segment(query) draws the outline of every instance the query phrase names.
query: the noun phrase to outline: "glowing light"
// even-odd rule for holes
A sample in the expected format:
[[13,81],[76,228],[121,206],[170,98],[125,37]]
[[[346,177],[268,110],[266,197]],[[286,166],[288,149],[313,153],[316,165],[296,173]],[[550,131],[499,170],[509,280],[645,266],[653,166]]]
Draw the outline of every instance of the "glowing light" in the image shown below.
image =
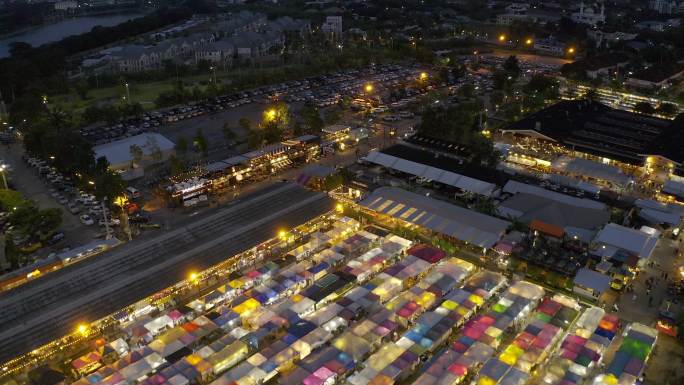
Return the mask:
[[426,80],[428,78],[428,74],[425,72],[421,72],[420,75],[420,79],[422,80]]
[[500,42],[504,42],[506,40],[506,36],[505,34],[501,34],[498,39],[499,39]]
[[340,203],[339,202],[336,206],[336,211],[340,213],[342,213],[344,210],[344,208],[342,204]]
[[366,92],[370,93],[371,92],[372,92],[374,88],[372,84],[366,84],[364,88]]
[[571,48],[568,48],[567,52],[570,54],[573,54],[575,52],[575,48],[573,47],[569,47]]
[[88,326],[85,324],[79,324],[77,328],[78,333],[84,336],[87,335],[87,334],[89,330]]
[[526,38],[525,44],[527,45],[531,45],[533,42],[534,41],[530,38],[528,38],[527,40]]
[[189,275],[189,279],[194,282],[198,281],[199,276],[198,273],[194,272],[191,272]]

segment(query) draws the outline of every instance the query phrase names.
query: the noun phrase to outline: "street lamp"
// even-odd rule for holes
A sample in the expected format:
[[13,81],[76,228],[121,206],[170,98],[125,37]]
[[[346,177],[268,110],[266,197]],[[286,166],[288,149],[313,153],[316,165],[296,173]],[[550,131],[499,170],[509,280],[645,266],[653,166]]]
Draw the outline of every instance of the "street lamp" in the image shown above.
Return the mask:
[[364,88],[366,93],[368,93],[372,92],[374,88],[373,85],[369,83],[370,84],[366,84]]
[[525,44],[529,46],[530,45],[532,45],[533,41],[531,38],[527,38],[529,39],[526,39]]
[[339,202],[336,206],[336,211],[339,213],[343,213],[344,209],[343,205],[340,203]]
[[130,103],[130,98],[129,83],[125,83],[126,93],[126,101],[127,99]]
[[87,325],[82,323],[77,326],[77,332],[83,336],[85,336],[88,334],[89,328]]
[[420,75],[420,80],[424,81],[427,80],[428,76],[427,72],[421,72]]
[[567,50],[568,54],[574,54],[575,52],[575,48],[573,47],[569,47]]
[[3,183],[4,185],[4,189],[8,189],[8,186],[5,174],[5,169],[6,171],[7,165],[5,164],[0,164],[0,173],[2,176]]
[[506,39],[506,35],[504,34],[500,34],[502,35],[499,35],[498,39],[500,42],[504,42]]
[[196,283],[198,281],[199,277],[198,273],[194,272],[192,272],[189,274],[189,278],[191,282]]

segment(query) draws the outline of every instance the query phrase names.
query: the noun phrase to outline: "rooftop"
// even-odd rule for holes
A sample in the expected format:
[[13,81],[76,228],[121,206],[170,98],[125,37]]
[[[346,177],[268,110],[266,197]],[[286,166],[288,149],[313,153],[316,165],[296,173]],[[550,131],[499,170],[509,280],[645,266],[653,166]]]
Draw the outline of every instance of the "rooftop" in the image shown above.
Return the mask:
[[614,109],[600,103],[588,100],[568,100],[559,102],[549,107],[528,116],[506,127],[503,131],[538,137],[562,143],[567,146],[583,152],[636,165],[642,165],[644,155],[661,155],[678,163],[684,160],[684,147],[672,143],[684,138],[684,130],[680,129],[684,124],[684,118],[679,117],[673,121]]
[[536,220],[556,226],[561,228],[572,227],[590,230],[599,228],[609,221],[610,215],[608,211],[604,209],[581,207],[567,203],[558,202],[551,199],[540,196],[522,192],[517,194],[501,203],[497,209],[498,213],[503,216],[509,216],[523,222],[528,223]]
[[589,288],[599,293],[605,292],[608,288],[610,284],[610,277],[596,271],[585,268],[581,268],[577,273],[574,280],[575,284]]
[[428,228],[432,230],[478,246],[490,248],[501,238],[510,224],[509,222],[461,207],[452,204],[397,188],[391,187],[380,187],[359,203],[360,205],[377,212],[381,213]]
[[132,158],[130,147],[137,144],[142,150],[144,156],[150,156],[157,148],[162,152],[174,149],[175,145],[174,143],[159,133],[154,133],[150,132],[129,137],[94,147],[95,158],[104,157],[108,160],[111,165],[115,165],[130,162]]
[[608,223],[597,235],[594,241],[603,246],[611,246],[631,253],[641,258],[649,258],[657,244],[658,238],[639,230],[623,226],[613,223]]

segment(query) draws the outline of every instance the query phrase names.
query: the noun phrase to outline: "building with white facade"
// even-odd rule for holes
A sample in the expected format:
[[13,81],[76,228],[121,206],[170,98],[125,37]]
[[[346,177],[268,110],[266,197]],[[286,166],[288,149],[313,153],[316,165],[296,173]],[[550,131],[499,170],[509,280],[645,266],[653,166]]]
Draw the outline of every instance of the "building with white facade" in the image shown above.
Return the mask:
[[577,23],[586,24],[595,27],[599,24],[605,23],[605,5],[602,1],[601,3],[599,12],[595,7],[587,7],[582,1],[579,11],[572,14],[571,17],[572,20]]
[[327,34],[333,35],[333,37],[338,37],[342,35],[343,26],[342,23],[342,16],[327,16],[326,19],[321,28],[322,31]]

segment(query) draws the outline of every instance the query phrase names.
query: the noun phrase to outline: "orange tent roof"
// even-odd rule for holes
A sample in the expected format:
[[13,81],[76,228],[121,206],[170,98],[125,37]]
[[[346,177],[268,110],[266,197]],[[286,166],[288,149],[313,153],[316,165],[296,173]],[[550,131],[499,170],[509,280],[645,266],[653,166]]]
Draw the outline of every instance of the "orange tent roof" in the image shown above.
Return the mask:
[[537,220],[533,220],[530,224],[530,229],[538,231],[544,234],[552,236],[558,238],[562,238],[564,234],[564,229],[560,227],[550,224]]

